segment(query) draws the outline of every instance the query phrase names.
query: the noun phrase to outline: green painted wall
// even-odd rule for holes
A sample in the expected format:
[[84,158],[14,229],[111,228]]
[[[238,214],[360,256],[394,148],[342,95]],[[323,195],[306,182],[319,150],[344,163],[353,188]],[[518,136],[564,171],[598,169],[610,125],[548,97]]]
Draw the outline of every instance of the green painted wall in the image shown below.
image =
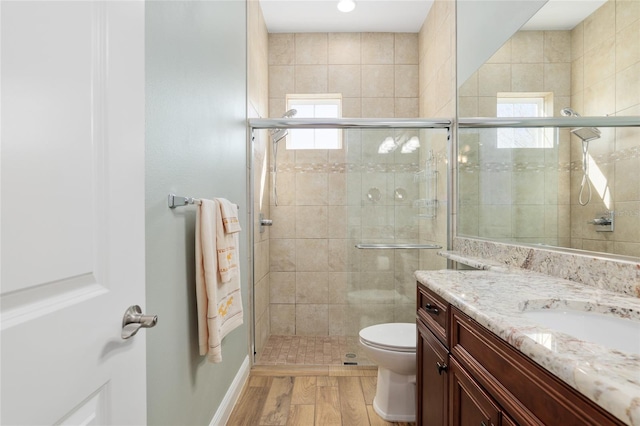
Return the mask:
[[[146,246],[147,296],[146,311],[159,316],[158,326],[147,332],[148,421],[149,425],[209,425],[248,352],[248,283],[246,201],[246,2],[241,0],[223,1],[146,1]],[[166,198],[169,191],[180,195],[206,198],[223,197],[241,205],[241,268],[245,309],[245,324],[228,335],[223,342],[223,363],[211,364],[198,354],[195,292],[194,254],[195,206],[168,210]]]

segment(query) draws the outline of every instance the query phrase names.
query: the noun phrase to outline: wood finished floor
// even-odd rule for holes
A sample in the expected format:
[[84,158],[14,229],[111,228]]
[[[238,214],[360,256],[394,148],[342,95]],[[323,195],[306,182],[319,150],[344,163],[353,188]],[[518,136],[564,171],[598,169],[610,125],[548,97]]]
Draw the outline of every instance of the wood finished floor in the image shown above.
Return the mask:
[[386,422],[375,413],[372,405],[376,387],[377,375],[377,368],[370,366],[314,366],[308,367],[284,365],[256,366],[251,370],[249,379],[232,413],[227,426],[238,426],[288,425],[297,426],[352,426],[381,425],[408,426],[416,423],[406,423]]

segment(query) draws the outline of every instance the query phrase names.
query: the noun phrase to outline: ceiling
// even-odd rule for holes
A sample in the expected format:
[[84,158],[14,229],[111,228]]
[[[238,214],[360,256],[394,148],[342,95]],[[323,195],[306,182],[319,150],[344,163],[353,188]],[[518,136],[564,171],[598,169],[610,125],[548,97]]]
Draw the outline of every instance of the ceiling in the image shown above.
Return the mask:
[[[432,5],[432,0],[356,0],[356,9],[349,13],[339,12],[336,7],[337,0],[260,0],[267,28],[270,33],[317,32],[405,32],[418,33]],[[521,29],[528,30],[566,30],[571,29],[603,4],[607,0],[549,0],[541,10]],[[525,0],[502,0],[506,1],[527,1]]]

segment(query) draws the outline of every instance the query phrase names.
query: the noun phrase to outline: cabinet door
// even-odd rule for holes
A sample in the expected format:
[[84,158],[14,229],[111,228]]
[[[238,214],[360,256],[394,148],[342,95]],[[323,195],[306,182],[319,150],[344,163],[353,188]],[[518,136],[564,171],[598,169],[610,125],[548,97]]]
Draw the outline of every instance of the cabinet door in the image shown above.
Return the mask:
[[449,370],[450,402],[450,413],[451,425],[456,426],[500,426],[500,409],[493,401],[454,359],[450,358]]
[[448,352],[436,337],[418,319],[418,337],[417,356],[418,364],[417,387],[417,405],[418,409],[417,418],[418,425],[429,426],[444,426],[447,422],[447,398],[448,376],[447,372]]

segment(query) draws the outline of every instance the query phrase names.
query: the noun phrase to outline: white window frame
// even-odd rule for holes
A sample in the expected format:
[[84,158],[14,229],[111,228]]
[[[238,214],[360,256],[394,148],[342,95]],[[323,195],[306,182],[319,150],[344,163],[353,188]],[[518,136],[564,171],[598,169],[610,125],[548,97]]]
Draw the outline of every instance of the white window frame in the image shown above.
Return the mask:
[[[499,128],[497,131],[497,148],[503,149],[526,148],[554,148],[554,133],[552,128]],[[498,113],[499,104],[511,104],[515,105],[520,104],[533,104],[537,105],[538,114],[530,117],[544,117],[553,116],[553,92],[502,92],[497,94],[496,107],[496,117],[509,117]],[[522,143],[522,139],[532,141],[529,143]]]
[[[342,149],[343,145],[342,140],[342,129],[290,129],[286,139],[286,149]],[[337,117],[328,117],[319,115],[315,112],[311,115],[297,113],[296,118],[342,118],[342,94],[286,94],[286,110],[295,109],[298,105],[313,106],[320,106],[329,105],[337,107]]]

